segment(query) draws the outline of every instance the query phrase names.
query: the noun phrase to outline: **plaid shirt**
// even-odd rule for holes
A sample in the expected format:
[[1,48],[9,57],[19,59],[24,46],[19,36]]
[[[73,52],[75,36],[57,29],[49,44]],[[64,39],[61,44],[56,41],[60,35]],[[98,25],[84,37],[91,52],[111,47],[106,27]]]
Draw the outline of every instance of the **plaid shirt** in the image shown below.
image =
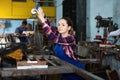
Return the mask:
[[63,38],[56,28],[53,28],[48,25],[46,21],[45,23],[42,23],[42,27],[46,35],[47,35],[50,40],[57,44],[61,44],[63,48],[63,49],[68,57],[69,57],[75,60],[79,60],[78,59],[76,55],[76,43],[75,39],[73,35],[69,35],[69,36]]

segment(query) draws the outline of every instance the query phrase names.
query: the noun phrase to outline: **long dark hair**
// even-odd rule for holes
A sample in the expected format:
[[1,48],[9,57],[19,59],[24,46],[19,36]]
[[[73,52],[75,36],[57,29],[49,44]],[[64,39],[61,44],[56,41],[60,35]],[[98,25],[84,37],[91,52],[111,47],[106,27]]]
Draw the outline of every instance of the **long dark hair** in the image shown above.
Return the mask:
[[74,30],[73,28],[73,24],[72,20],[68,17],[64,17],[60,18],[66,20],[66,23],[69,25],[67,26],[71,26],[71,28],[69,32],[71,34],[73,34]]

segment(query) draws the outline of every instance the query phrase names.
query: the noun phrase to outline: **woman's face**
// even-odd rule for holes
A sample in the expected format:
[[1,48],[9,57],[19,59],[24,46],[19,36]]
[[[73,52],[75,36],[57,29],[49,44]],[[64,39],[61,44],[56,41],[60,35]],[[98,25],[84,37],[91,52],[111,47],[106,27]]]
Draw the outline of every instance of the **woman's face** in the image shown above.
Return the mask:
[[61,19],[60,19],[58,23],[58,32],[62,34],[66,34],[67,32],[67,35],[71,27],[69,26],[68,25],[66,21],[67,20]]

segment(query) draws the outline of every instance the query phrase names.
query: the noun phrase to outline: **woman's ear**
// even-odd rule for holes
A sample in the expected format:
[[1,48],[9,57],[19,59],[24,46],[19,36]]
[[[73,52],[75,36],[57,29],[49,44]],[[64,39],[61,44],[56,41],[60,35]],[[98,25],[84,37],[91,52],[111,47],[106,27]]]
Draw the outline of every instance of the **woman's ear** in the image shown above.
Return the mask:
[[73,27],[69,26],[69,33],[72,34],[73,34],[74,30]]
[[68,30],[72,29],[71,28],[71,26],[68,26]]

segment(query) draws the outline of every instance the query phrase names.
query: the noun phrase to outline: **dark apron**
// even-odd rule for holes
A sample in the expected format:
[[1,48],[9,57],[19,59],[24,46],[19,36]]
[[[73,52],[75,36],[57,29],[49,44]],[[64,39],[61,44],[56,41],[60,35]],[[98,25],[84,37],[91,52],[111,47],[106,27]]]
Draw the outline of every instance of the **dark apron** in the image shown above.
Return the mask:
[[[85,70],[85,68],[83,64],[81,63],[79,62],[81,61],[76,61],[68,57],[65,53],[62,47],[62,45],[56,44],[54,48],[55,55],[60,58],[60,59],[68,62],[80,68]],[[77,75],[78,74],[71,73],[69,74],[63,74],[63,77],[62,75],[61,80],[84,80],[82,77]]]

